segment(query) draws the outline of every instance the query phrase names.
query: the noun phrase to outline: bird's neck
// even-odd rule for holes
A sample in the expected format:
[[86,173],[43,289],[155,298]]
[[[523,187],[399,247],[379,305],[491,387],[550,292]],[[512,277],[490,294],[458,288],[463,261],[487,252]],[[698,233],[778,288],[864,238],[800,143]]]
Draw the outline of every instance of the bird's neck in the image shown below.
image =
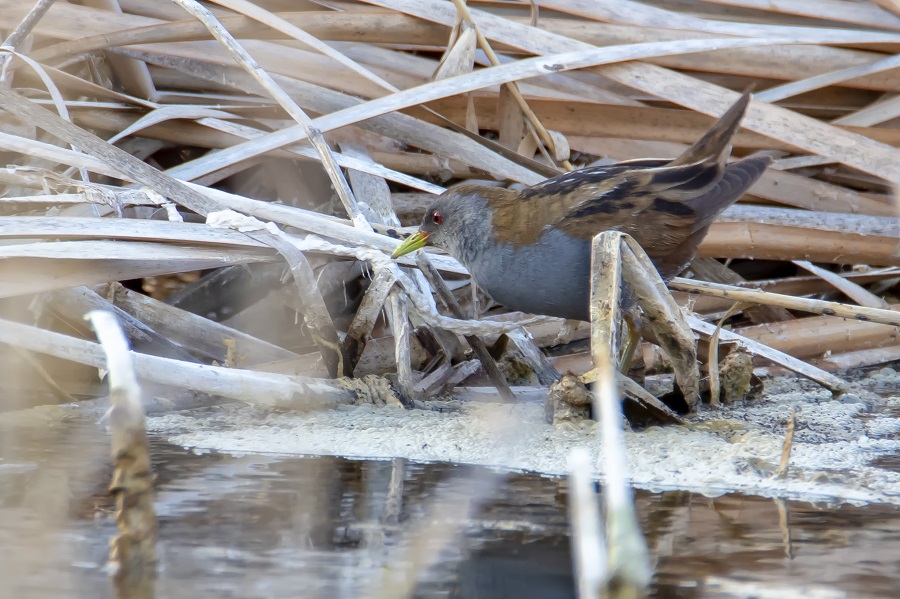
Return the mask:
[[481,185],[466,185],[455,188],[458,200],[463,209],[454,213],[459,223],[456,235],[449,235],[442,243],[447,251],[461,262],[474,274],[479,268],[481,262],[497,248],[498,241],[497,224],[497,209],[513,201],[519,194],[508,189]]
[[471,271],[476,266],[478,261],[494,242],[490,215],[486,217],[470,220],[467,224],[466,235],[457,236],[451,242],[453,247],[447,247],[449,253],[455,257]]

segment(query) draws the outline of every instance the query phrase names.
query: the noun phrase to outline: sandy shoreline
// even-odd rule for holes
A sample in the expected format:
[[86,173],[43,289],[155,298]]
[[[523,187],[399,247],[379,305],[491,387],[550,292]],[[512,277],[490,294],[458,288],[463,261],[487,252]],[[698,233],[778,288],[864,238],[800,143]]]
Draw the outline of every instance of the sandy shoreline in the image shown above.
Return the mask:
[[[689,427],[656,427],[626,434],[627,455],[635,487],[654,491],[677,489],[712,495],[738,492],[811,501],[900,504],[900,472],[872,465],[873,460],[900,452],[900,397],[882,397],[870,391],[892,375],[889,368],[857,381],[854,398],[831,401],[827,392],[795,379],[771,379],[763,399],[731,408],[702,410]],[[515,405],[484,403],[461,404],[451,411],[407,410],[391,407],[357,406],[304,414],[269,411],[236,404],[148,418],[149,429],[178,445],[229,452],[255,452],[304,455],[329,455],[381,459],[401,457],[417,461],[441,461],[475,464],[555,475],[565,474],[569,449],[584,444],[595,452],[595,476],[602,478],[603,460],[593,428],[554,427],[545,423],[542,404],[528,402]],[[786,422],[792,408],[799,412],[789,475],[783,479],[772,478],[771,472],[780,460]]]

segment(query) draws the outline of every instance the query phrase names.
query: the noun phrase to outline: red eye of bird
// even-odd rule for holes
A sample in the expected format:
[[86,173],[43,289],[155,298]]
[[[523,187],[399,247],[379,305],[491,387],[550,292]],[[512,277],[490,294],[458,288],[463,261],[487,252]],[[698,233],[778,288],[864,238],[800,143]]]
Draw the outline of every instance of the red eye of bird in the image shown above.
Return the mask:
[[442,214],[438,211],[434,211],[431,216],[431,221],[432,219],[433,224],[438,225],[442,224],[443,218]]

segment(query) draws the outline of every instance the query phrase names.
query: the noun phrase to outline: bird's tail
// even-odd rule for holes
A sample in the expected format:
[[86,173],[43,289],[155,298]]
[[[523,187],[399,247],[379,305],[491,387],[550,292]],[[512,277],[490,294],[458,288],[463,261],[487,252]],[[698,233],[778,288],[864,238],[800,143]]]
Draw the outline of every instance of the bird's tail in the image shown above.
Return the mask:
[[688,149],[666,166],[680,166],[703,162],[723,164],[731,150],[731,141],[738,129],[750,100],[750,92],[748,89],[703,136]]
[[690,206],[699,217],[694,227],[695,231],[706,227],[716,219],[720,213],[737,201],[761,176],[772,161],[770,156],[763,154],[754,154],[727,165],[721,178],[715,186],[700,195],[685,201],[686,205]]

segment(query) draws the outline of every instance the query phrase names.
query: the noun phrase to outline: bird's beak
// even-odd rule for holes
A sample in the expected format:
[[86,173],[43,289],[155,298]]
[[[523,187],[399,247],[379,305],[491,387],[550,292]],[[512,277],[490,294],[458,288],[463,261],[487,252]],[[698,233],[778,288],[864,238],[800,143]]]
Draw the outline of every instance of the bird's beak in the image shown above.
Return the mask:
[[395,250],[392,254],[392,260],[402,256],[424,247],[427,243],[429,236],[429,234],[420,230],[403,241]]

